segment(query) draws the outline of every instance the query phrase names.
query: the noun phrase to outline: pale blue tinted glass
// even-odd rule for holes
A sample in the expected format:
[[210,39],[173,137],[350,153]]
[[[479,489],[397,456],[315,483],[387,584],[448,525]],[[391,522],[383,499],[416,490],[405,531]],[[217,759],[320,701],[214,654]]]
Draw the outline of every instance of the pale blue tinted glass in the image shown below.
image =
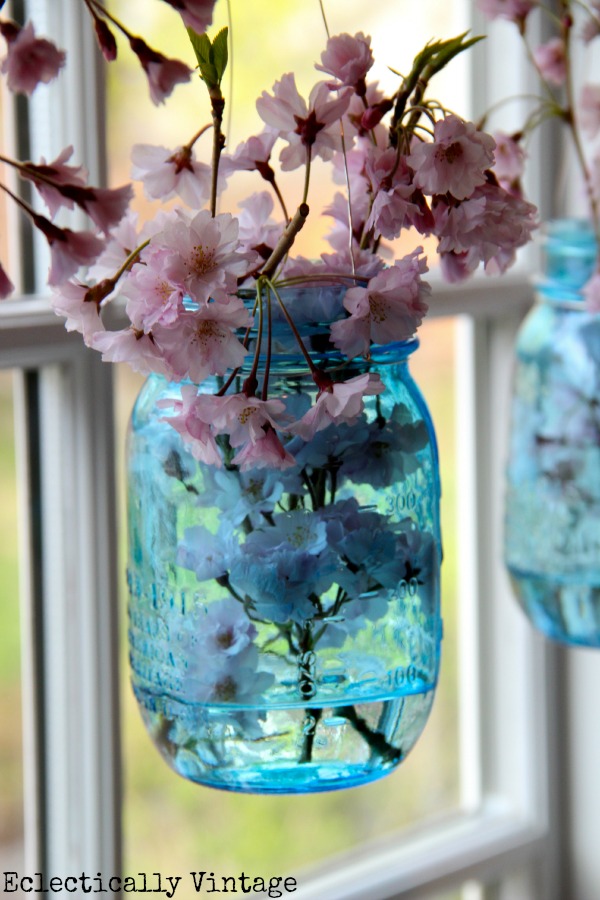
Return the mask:
[[538,301],[522,325],[517,341],[506,503],[505,556],[517,597],[533,623],[548,637],[570,644],[600,647],[600,419],[598,401],[600,386],[600,315],[587,311],[581,289],[594,270],[596,247],[591,229],[586,223],[567,221],[552,223],[544,237],[545,267],[538,285]]

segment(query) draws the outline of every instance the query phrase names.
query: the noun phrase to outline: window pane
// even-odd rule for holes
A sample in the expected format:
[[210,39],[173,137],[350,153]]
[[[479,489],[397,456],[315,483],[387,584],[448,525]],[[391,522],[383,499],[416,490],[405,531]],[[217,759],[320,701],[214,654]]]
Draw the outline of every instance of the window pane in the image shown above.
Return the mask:
[[2,725],[0,729],[0,858],[4,870],[22,870],[23,852],[23,821],[22,750],[20,676],[19,599],[15,460],[13,416],[12,376],[11,372],[0,372],[0,721]]

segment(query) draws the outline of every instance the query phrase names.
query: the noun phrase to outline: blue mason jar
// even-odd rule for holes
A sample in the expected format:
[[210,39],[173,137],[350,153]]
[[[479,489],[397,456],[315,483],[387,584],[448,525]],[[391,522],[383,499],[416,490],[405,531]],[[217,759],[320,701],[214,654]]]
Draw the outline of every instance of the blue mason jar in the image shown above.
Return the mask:
[[[288,469],[236,469],[224,443],[222,468],[199,462],[167,419],[181,396],[181,387],[153,374],[145,383],[133,410],[128,440],[129,636],[132,684],[146,726],[160,752],[177,773],[194,782],[233,791],[264,793],[300,793],[338,789],[366,783],[392,771],[414,746],[429,716],[438,677],[441,644],[439,470],[435,438],[428,409],[408,370],[408,359],[419,343],[414,340],[373,349],[371,360],[345,364],[343,378],[378,371],[386,392],[365,398],[365,411],[353,423],[329,427],[307,442],[289,435],[285,446],[297,462]],[[300,353],[275,323],[268,396],[283,399],[293,419],[302,414],[316,389]],[[325,369],[338,368],[342,358],[327,342],[325,330],[306,325],[301,333],[315,363]],[[216,378],[198,389],[213,392],[222,384]]]
[[567,644],[600,647],[600,315],[587,312],[581,290],[594,271],[596,260],[596,244],[590,225],[578,220],[561,220],[548,225],[543,238],[544,272],[537,285],[537,302],[522,324],[517,341],[505,515],[505,558],[517,598],[533,624],[548,637]]

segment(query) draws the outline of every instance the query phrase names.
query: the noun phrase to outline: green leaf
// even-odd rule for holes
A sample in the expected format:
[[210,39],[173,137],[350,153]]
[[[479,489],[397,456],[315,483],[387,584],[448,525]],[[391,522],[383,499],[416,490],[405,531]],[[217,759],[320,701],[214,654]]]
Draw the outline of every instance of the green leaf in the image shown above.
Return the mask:
[[455,56],[468,49],[475,44],[484,39],[484,36],[476,36],[465,41],[468,31],[455,38],[440,43],[435,56],[431,63],[432,74],[437,73],[449,63]]
[[228,28],[224,26],[218,33],[214,39],[212,44],[213,58],[214,65],[217,72],[219,83],[220,84],[226,69],[228,62]]
[[217,35],[212,43],[207,34],[198,35],[193,29],[187,28],[188,33],[198,64],[200,75],[205,82],[209,90],[219,87],[228,63],[228,28],[223,28]]

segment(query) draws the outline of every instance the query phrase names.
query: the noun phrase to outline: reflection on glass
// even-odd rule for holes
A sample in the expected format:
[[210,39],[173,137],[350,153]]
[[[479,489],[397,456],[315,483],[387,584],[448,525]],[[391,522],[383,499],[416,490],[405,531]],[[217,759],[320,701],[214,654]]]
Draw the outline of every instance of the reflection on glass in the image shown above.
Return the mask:
[[18,560],[16,517],[16,484],[13,421],[12,373],[0,371],[0,721],[2,725],[0,729],[0,859],[3,870],[22,870],[23,848],[23,809],[19,621]]
[[[264,877],[290,874],[404,828],[459,807],[457,708],[456,583],[454,468],[454,322],[434,319],[421,329],[421,346],[411,367],[430,407],[438,435],[442,467],[444,552],[442,600],[445,625],[441,682],[431,718],[415,752],[396,773],[378,783],[344,792],[300,797],[259,797],[232,795],[190,785],[172,774],[153,748],[140,719],[127,679],[123,679],[125,794],[125,871],[214,872],[216,877],[250,874]],[[254,109],[255,98],[285,72],[295,71],[299,89],[306,94],[319,75],[312,66],[324,47],[324,31],[318,3],[304,4],[264,0],[258,5],[232,1],[235,54],[231,128],[227,127],[229,148],[263,128]],[[129,149],[134,142],[151,142],[173,148],[186,142],[209,118],[205,93],[196,82],[176,88],[172,102],[158,109],[149,102],[144,75],[125,45],[118,66],[109,67],[108,143],[111,187],[124,182],[130,175]],[[331,33],[361,31],[372,35],[375,56],[383,66],[375,76],[389,84],[385,63],[406,72],[414,55],[430,37],[447,38],[467,29],[468,3],[435,0],[422,4],[416,17],[411,0],[365,5],[363,0],[348,0],[344,4],[326,3]],[[148,4],[146,0],[114,0],[110,8],[131,24],[142,23],[148,41],[170,55],[190,59],[186,36],[182,29],[166,30],[175,18],[167,4]],[[440,91],[440,99],[467,116],[466,61],[458,59]],[[123,368],[116,379],[121,450],[128,416],[142,379]],[[312,257],[319,254],[331,221],[311,216],[311,226],[303,230],[298,252]],[[251,173],[242,173],[220,210],[235,212],[238,198],[264,187]],[[333,184],[313,182],[313,194],[325,205],[332,199]],[[135,205],[145,218],[159,210],[140,194]],[[295,172],[287,174],[292,206],[303,185],[294,185]],[[226,3],[219,3],[215,28],[225,24]],[[124,627],[126,595],[123,552],[122,573]],[[444,900],[461,896],[460,892],[444,895]],[[259,29],[258,16],[264,17],[264,28]]]

